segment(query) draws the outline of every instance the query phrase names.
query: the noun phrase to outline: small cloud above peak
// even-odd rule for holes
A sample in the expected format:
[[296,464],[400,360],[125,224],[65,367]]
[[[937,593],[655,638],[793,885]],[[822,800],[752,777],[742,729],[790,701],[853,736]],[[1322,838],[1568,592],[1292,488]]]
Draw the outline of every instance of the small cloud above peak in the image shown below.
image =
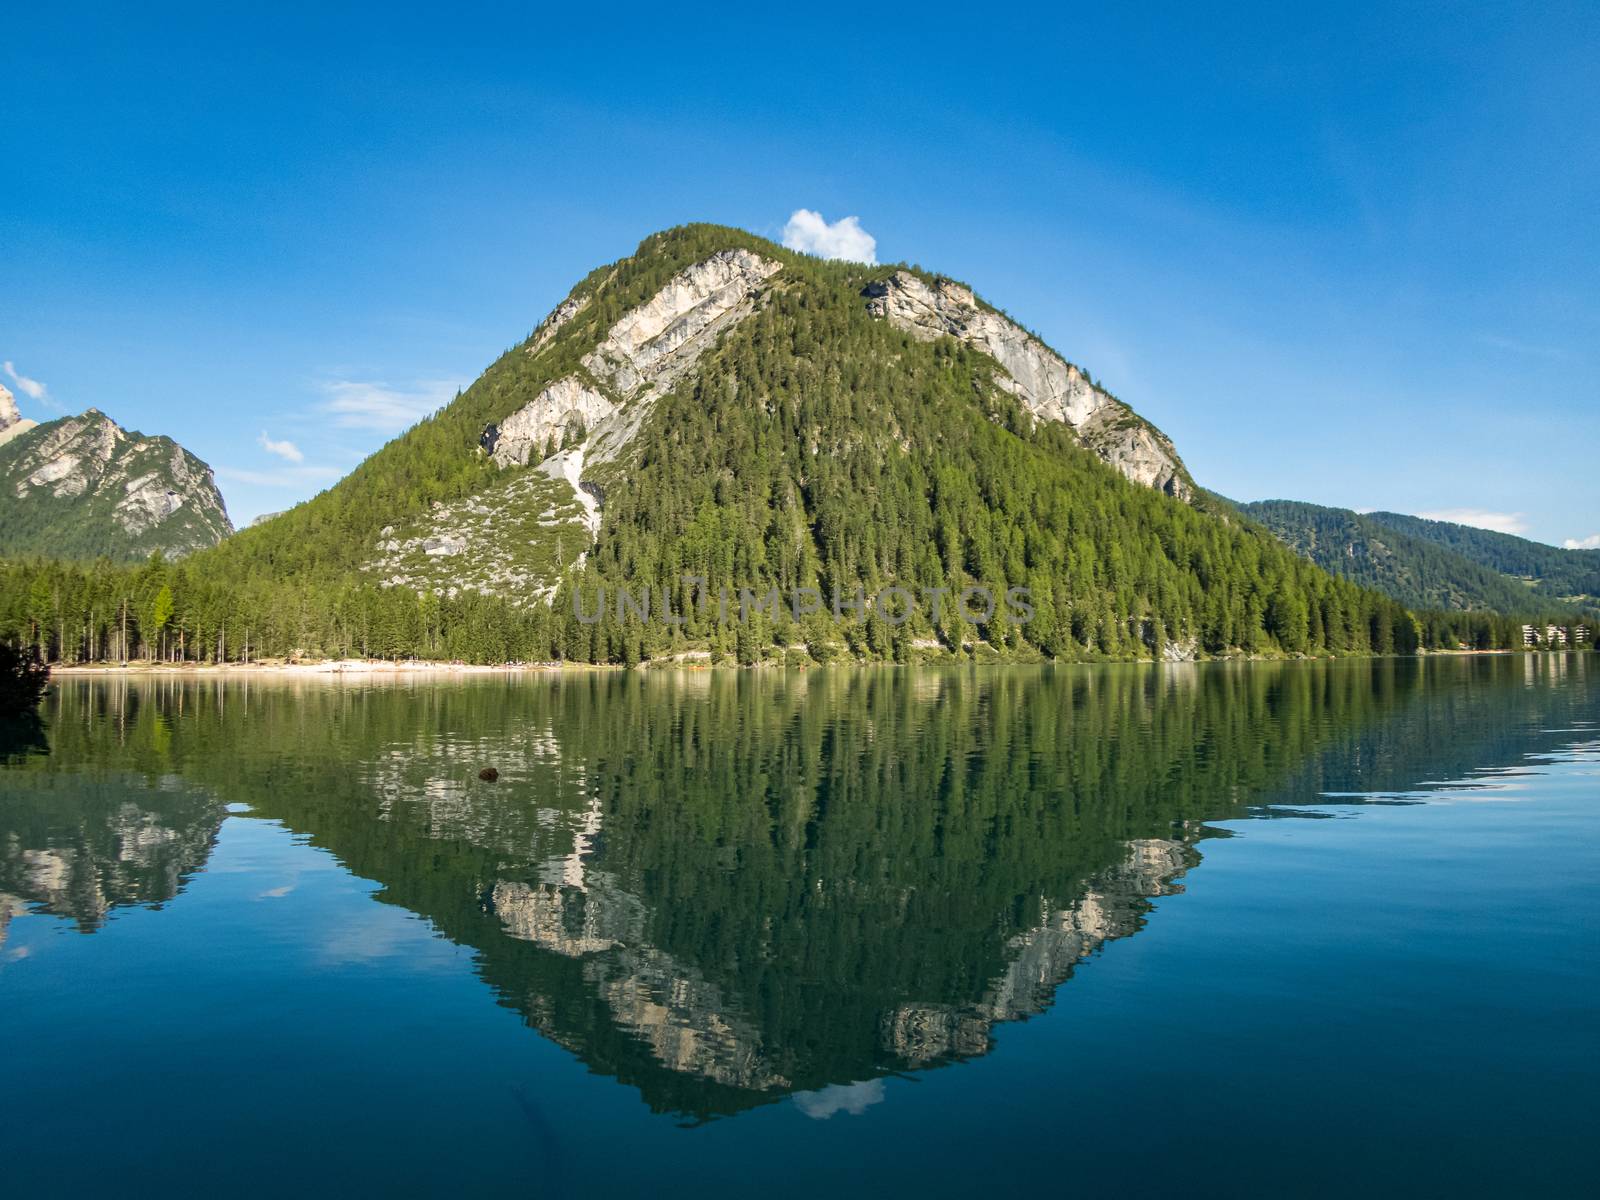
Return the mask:
[[782,242],[785,247],[827,259],[853,261],[868,264],[876,264],[876,239],[862,228],[857,216],[848,216],[830,223],[818,212],[802,208],[795,210],[784,227]]
[[1521,535],[1527,531],[1528,526],[1523,513],[1510,513],[1470,508],[1452,508],[1415,514],[1424,519],[1466,525],[1506,534]]
[[290,440],[274,440],[263,430],[258,437],[258,444],[268,453],[294,463],[300,463],[304,461],[304,453]]
[[1581,538],[1568,538],[1563,543],[1563,548],[1579,550],[1594,549],[1600,549],[1600,531]]

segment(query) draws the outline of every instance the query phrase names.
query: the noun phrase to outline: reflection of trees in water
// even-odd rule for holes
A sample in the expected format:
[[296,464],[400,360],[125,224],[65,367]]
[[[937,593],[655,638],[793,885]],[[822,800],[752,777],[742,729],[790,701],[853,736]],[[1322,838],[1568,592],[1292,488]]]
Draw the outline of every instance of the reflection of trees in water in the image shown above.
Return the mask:
[[[480,969],[504,1002],[596,1069],[637,1086],[653,1107],[701,1116],[987,1052],[994,1025],[1042,1011],[1077,964],[1110,939],[1130,935],[1198,857],[1203,825],[1263,803],[1313,799],[1318,790],[1393,790],[1519,758],[1575,713],[1591,712],[1588,659],[1542,659],[1530,669],[1520,660],[1221,665],[1198,668],[585,675],[434,686],[275,686],[159,681],[129,689],[74,682],[55,703],[53,761],[117,762],[149,779],[177,776],[282,821],[383,887],[379,897],[426,917],[450,938],[478,949]],[[498,784],[477,782],[484,763],[500,768]],[[1567,669],[1569,688],[1543,686]]]
[[[0,941],[10,916],[32,907],[73,920],[84,933],[98,929],[115,907],[161,904],[176,897],[187,878],[206,863],[224,814],[219,802],[170,773],[141,774],[102,759],[79,740],[68,735],[69,754],[48,758],[28,757],[15,761],[4,777],[4,798],[0,805],[0,911]],[[159,741],[152,729],[137,730],[138,716],[133,717],[137,740]],[[153,709],[143,720],[152,725],[164,720]]]
[[48,744],[43,723],[36,711],[29,711],[8,717],[0,717],[0,766],[19,762],[31,755],[48,753]]

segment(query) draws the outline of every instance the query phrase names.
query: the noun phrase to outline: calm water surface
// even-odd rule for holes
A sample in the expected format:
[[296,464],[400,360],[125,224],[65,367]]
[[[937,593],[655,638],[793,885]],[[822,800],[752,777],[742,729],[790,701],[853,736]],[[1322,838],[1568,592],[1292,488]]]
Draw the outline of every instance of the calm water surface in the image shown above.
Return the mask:
[[64,679],[47,701],[40,729],[12,734],[0,766],[0,1193],[412,1195],[490,1189],[529,1195],[903,1194],[1218,1195],[1532,1195],[1591,1187],[1600,1067],[1600,661],[1546,657],[1182,667],[647,674],[377,684]]

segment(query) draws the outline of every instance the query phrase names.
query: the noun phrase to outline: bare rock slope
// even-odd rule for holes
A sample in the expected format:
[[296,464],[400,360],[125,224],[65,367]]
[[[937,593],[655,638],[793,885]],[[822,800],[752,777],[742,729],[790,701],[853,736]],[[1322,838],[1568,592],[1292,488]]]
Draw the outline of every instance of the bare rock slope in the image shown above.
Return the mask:
[[943,278],[928,284],[908,270],[896,270],[893,275],[867,288],[867,310],[926,342],[949,335],[990,356],[1000,368],[994,382],[1018,399],[1037,421],[1062,421],[1076,431],[1080,441],[1136,483],[1188,500],[1195,486],[1167,436],[1120,401],[1095,386],[1085,374],[1022,328],[983,304],[968,287]]
[[925,341],[949,335],[992,357],[1001,369],[995,383],[1014,395],[1037,420],[1062,422],[1072,427],[1082,443],[1130,479],[1187,501],[1193,494],[1193,484],[1169,439],[1119,401],[1092,383],[1082,371],[1011,321],[979,301],[968,287],[944,278],[930,284],[909,271],[899,270],[884,280],[868,285],[868,312]]

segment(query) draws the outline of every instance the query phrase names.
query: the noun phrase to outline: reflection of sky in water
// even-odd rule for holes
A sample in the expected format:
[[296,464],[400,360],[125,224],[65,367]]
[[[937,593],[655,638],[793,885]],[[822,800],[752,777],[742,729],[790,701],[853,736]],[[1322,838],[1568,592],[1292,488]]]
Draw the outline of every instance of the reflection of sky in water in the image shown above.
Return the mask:
[[[1139,1193],[1140,1163],[1209,1162],[1241,1125],[1270,1126],[1293,1159],[1339,1179],[1331,1144],[1374,1169],[1372,1127],[1418,1129],[1488,1180],[1473,1143],[1451,1141],[1494,1096],[1507,1137],[1529,1134],[1517,1111],[1537,1114],[1547,1150],[1583,1109],[1565,1085],[1595,1038],[1570,1000],[1594,981],[1569,940],[1594,914],[1564,912],[1593,866],[1594,725],[1447,708],[1448,693],[1413,692],[1299,742],[1281,705],[1231,728],[1229,705],[1198,709],[1212,676],[1198,669],[1173,693],[1143,691],[1163,673],[1129,674],[1142,734],[1093,729],[1113,691],[1031,726],[1052,695],[1004,694],[1016,674],[922,677],[865,710],[798,711],[763,733],[691,726],[679,695],[648,729],[584,742],[573,719],[517,711],[490,737],[424,724],[409,737],[343,747],[283,781],[278,739],[251,744],[197,796],[181,770],[131,775],[104,818],[92,806],[46,837],[19,823],[0,997],[36,1039],[2,1060],[38,1112],[76,1112],[75,1075],[124,1088],[135,1057],[146,1079],[168,1070],[216,1108],[215,1061],[241,1114],[334,1162],[371,1164],[373,1147],[482,1164],[486,1187],[523,1187],[558,1156],[596,1192],[717,1192],[786,1163],[774,1190],[796,1192],[828,1163],[888,1194],[915,1176],[926,1194],[971,1194],[1006,1171],[1050,1191],[1036,1148],[1069,1130],[1082,1183]],[[1263,678],[1360,678],[1355,665],[1261,670]],[[1012,737],[1013,757],[984,756],[962,724]],[[260,1150],[225,1113],[214,1117],[243,1163]],[[180,1124],[200,1119],[180,1091],[155,1095]],[[700,791],[728,753],[755,767]],[[685,1135],[660,1118],[732,1117]],[[1345,821],[1254,821],[1247,815],[1319,815],[1322,806]],[[1160,759],[1153,770],[1101,771],[1120,756]],[[230,774],[270,778],[239,804]],[[84,904],[94,936],[57,934]],[[1282,761],[1260,782],[1229,759]],[[883,1146],[917,1144],[885,1179]],[[189,1146],[217,1180],[236,1166]],[[274,1091],[280,1055],[300,1083]],[[265,699],[252,719],[294,716]],[[172,1153],[120,1144],[124,1160]],[[73,846],[99,822],[116,836]],[[486,762],[502,770],[498,785],[475,779]],[[992,883],[976,912],[959,902]]]

